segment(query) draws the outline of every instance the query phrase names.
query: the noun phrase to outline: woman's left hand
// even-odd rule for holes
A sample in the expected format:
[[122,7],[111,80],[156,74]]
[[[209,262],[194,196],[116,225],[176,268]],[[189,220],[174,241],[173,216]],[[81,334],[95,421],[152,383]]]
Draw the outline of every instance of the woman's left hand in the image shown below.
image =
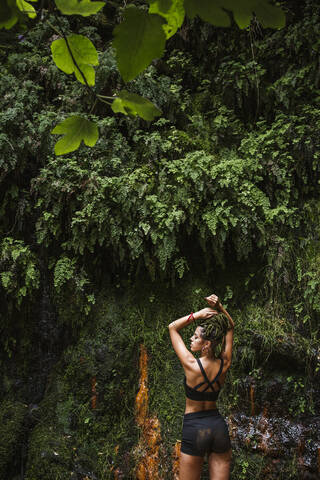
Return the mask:
[[221,307],[221,304],[217,295],[213,294],[211,295],[205,298],[205,299],[211,308],[217,308],[219,311]]
[[218,311],[215,310],[207,307],[207,308],[202,309],[199,311],[194,313],[194,315],[193,315],[195,320],[202,319],[207,319],[212,317],[213,316],[218,314]]

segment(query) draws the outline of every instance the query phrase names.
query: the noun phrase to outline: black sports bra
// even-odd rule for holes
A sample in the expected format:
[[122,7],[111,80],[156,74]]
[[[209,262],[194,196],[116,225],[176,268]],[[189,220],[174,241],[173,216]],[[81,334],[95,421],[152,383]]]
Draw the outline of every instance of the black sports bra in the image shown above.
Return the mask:
[[[216,401],[219,395],[221,387],[218,378],[221,374],[223,367],[223,358],[221,361],[220,367],[218,372],[214,379],[210,382],[201,363],[200,359],[197,359],[197,362],[200,368],[202,374],[205,380],[199,384],[193,387],[188,386],[186,382],[186,377],[184,377],[184,381],[185,391],[187,398],[198,401]],[[203,390],[199,392],[198,388],[207,383],[207,387]],[[219,387],[218,391],[214,390],[213,384],[216,382]],[[206,391],[210,387],[212,391],[208,392]]]

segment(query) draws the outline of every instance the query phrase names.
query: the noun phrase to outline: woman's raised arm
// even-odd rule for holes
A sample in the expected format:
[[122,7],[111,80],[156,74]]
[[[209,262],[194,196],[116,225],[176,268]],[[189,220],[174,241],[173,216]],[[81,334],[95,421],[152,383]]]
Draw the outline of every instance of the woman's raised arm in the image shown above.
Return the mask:
[[205,308],[197,312],[192,313],[183,317],[172,322],[168,325],[171,341],[174,349],[176,353],[180,360],[181,364],[185,367],[189,366],[190,364],[194,362],[194,357],[186,347],[179,332],[179,330],[188,325],[195,320],[205,319],[209,318],[218,313],[217,311],[210,308]]

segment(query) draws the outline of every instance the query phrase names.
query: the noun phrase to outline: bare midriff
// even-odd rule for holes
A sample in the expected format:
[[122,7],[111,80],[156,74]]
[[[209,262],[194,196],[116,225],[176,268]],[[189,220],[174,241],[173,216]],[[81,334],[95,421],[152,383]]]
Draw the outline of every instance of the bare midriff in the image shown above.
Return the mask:
[[197,401],[186,398],[186,401],[185,414],[208,410],[216,409],[217,407],[216,402],[214,401]]

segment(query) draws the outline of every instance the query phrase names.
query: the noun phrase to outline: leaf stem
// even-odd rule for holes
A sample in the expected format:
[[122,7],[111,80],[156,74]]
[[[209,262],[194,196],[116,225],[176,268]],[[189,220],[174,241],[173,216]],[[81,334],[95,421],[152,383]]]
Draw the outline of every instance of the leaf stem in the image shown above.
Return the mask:
[[92,113],[98,101],[99,101],[108,105],[111,106],[112,102],[106,100],[113,100],[117,97],[104,96],[96,93],[89,84],[85,76],[74,57],[73,53],[70,47],[65,31],[64,31],[59,18],[54,11],[54,15],[61,31],[54,26],[48,19],[47,22],[52,29],[60,36],[65,40],[68,51],[75,66],[80,73],[85,83],[86,88],[91,94],[94,100],[90,109],[90,113]]
[[48,25],[60,36],[64,36],[63,35],[48,19],[47,21]]
[[108,105],[111,105],[113,103],[111,102],[110,102],[101,98],[99,98],[99,101]]
[[90,87],[84,74],[80,68],[74,57],[73,53],[71,49],[66,35],[63,29],[59,18],[55,12],[54,14],[56,19],[59,24],[60,30],[61,28],[62,35],[66,43],[69,53],[76,68],[77,68],[81,75],[84,81],[87,88],[94,97],[96,97],[96,94],[91,87]]
[[116,96],[112,96],[112,97],[99,94],[97,94],[97,97],[106,99],[113,100],[116,98],[119,98]]

